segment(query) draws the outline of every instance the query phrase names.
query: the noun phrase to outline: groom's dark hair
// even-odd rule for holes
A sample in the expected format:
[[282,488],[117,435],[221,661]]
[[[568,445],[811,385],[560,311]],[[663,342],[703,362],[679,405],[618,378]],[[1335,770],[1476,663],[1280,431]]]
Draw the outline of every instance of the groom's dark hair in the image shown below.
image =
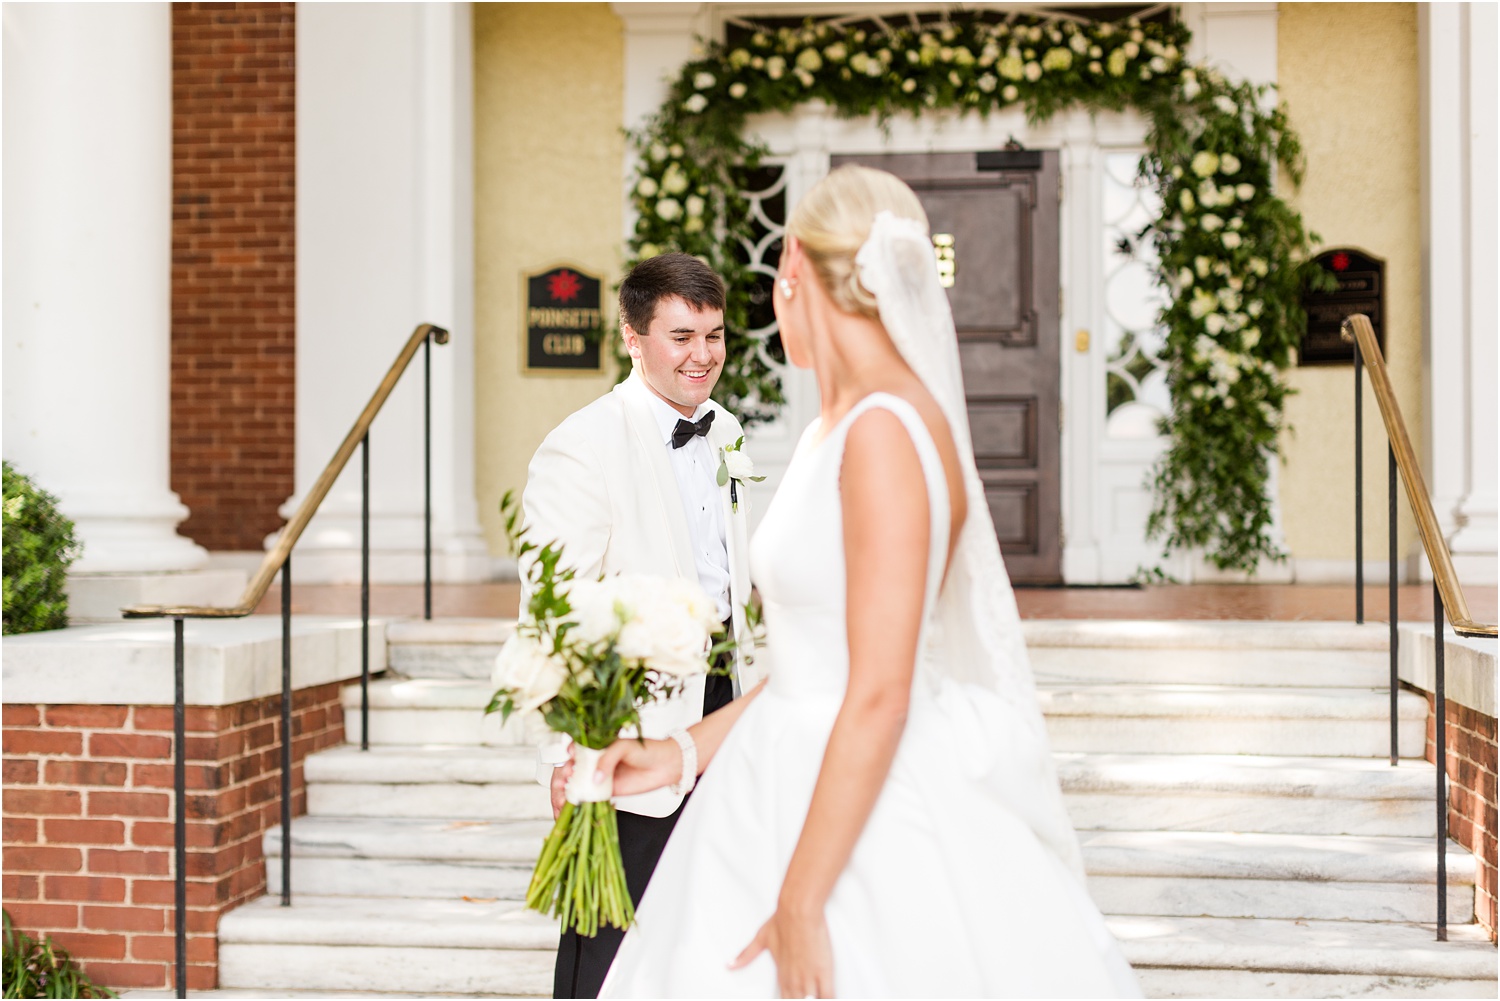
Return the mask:
[[636,265],[620,284],[619,303],[622,322],[632,327],[639,336],[647,335],[659,302],[670,297],[680,298],[696,310],[716,309],[722,311],[725,307],[725,286],[719,275],[699,258],[681,252],[671,252],[650,258]]

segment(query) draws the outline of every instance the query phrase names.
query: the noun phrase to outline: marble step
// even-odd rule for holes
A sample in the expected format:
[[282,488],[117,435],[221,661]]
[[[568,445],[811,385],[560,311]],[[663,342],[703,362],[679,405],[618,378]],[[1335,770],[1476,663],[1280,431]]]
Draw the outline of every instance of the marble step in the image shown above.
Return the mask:
[[1352,975],[1376,978],[1391,977],[1496,982],[1496,948],[1478,924],[1450,925],[1448,942],[1436,942],[1433,924],[1240,918],[1110,915],[1105,918],[1128,960],[1137,970],[1160,968],[1176,970],[1262,972],[1284,974]]
[[1265,971],[1141,968],[1136,973],[1145,997],[1156,999],[1194,998],[1211,999],[1313,999],[1336,998],[1380,999],[1492,999],[1496,997],[1496,981],[1378,975],[1289,973]]
[[551,820],[548,791],[535,781],[536,753],[531,747],[486,747],[469,745],[375,746],[365,753],[348,745],[311,755],[306,761],[308,814],[315,817],[440,818],[451,820]]
[[1334,623],[1169,622],[1028,620],[1023,627],[1037,681],[1043,685],[1118,683],[1234,685],[1252,687],[1333,687],[1378,688],[1389,685],[1388,629],[1384,626]]
[[386,627],[387,663],[394,672],[408,678],[435,678],[488,680],[491,676],[496,656],[514,629],[515,619],[444,618],[431,620],[411,619],[394,621]]
[[[1378,757],[1389,753],[1389,700],[1386,692],[1339,688],[1259,689],[1217,685],[1101,684],[1042,689],[1038,692],[1054,750],[1116,753],[1259,754],[1264,755]],[[1398,693],[1399,756],[1420,758],[1424,747],[1427,704],[1421,696],[1405,691]]]
[[1396,768],[1381,758],[1293,757],[1245,755],[1139,754],[1059,752],[1054,755],[1069,814],[1079,830],[1184,830],[1431,837],[1436,833],[1434,802],[1435,768],[1424,760],[1402,759]]
[[[495,690],[487,678],[385,678],[371,680],[369,703],[371,745],[414,746],[428,744],[465,744],[487,746],[532,746],[539,734],[540,720],[516,717],[503,725],[499,713],[485,715],[483,711]],[[346,687],[340,694],[345,716],[346,743],[359,744],[362,732],[360,687],[356,684]]]
[[514,902],[320,897],[305,894],[295,897],[291,908],[280,907],[276,896],[262,898],[223,915],[219,925],[219,978],[221,987],[238,989],[376,991],[421,997],[442,994],[550,996],[557,935],[557,923]]
[[[410,897],[482,900],[523,900],[542,842],[552,827],[551,821],[491,821],[333,817],[312,816],[296,819],[292,826],[293,892],[318,896]],[[281,827],[269,829],[264,838],[269,886],[280,886]]]
[[[1142,832],[1079,832],[1090,892],[1103,913],[1118,914],[1404,922],[1433,921],[1436,911],[1435,849],[1430,839],[1345,836],[1146,831]],[[1474,920],[1476,864],[1473,856],[1455,843],[1448,842],[1448,922],[1461,925]]]

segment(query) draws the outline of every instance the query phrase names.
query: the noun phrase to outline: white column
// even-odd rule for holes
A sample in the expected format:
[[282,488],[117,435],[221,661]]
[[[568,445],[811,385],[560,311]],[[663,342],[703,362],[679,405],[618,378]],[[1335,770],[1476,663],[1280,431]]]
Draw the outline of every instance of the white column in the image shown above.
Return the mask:
[[3,218],[4,456],[61,500],[85,547],[74,571],[123,573],[194,569],[206,563],[207,553],[174,530],[189,513],[170,488],[170,242],[172,177],[170,9],[166,3],[92,4],[6,4],[3,9]]
[[1497,542],[1497,459],[1500,455],[1500,413],[1497,409],[1497,388],[1500,384],[1500,364],[1496,348],[1500,340],[1500,303],[1495,280],[1500,271],[1500,255],[1497,251],[1497,229],[1500,225],[1500,177],[1497,173],[1497,124],[1500,120],[1500,80],[1494,51],[1500,31],[1500,12],[1494,4],[1468,4],[1463,11],[1467,23],[1463,32],[1467,147],[1466,165],[1468,281],[1466,340],[1469,413],[1465,446],[1465,491],[1454,518],[1460,526],[1449,542],[1466,581],[1495,583]]
[[[468,3],[306,4],[298,10],[297,53],[297,372],[296,493],[282,509],[288,515],[321,471],[416,324],[430,321],[451,330],[451,342],[432,351],[433,544],[435,580],[485,580],[496,567],[480,536],[474,487],[472,73],[471,19]],[[422,357],[420,351],[371,429],[372,576],[383,583],[421,580],[423,512]],[[294,580],[347,583],[358,579],[360,484],[357,452],[298,545]]]
[[[1422,134],[1424,345],[1427,359],[1424,432],[1433,506],[1465,583],[1496,582],[1496,292],[1496,129],[1495,9],[1483,5],[1438,3],[1418,6]],[[1430,570],[1422,559],[1422,576],[1430,579]]]

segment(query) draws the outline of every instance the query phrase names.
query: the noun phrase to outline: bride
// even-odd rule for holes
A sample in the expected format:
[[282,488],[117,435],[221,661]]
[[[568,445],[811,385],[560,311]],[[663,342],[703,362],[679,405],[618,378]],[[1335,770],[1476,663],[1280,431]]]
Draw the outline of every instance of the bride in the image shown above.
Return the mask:
[[914,192],[891,174],[849,165],[831,172],[793,210],[778,276],[775,308],[788,359],[816,371],[822,414],[805,435],[751,546],[751,571],[764,601],[769,677],[757,690],[665,741],[619,740],[599,766],[620,795],[700,780],[653,877],[602,991],[615,997],[1139,996],[1133,976],[1084,888],[1078,845],[1062,806],[1015,608],[972,454],[953,322],[936,271],[924,213]]

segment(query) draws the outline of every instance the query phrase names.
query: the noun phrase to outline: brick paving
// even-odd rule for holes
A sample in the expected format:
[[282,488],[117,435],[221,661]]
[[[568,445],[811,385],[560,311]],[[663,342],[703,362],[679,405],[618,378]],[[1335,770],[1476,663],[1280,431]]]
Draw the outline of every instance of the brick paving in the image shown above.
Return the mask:
[[[1352,585],[1205,584],[1132,587],[1017,588],[1017,601],[1023,618],[1067,619],[1327,621],[1353,620],[1355,601]],[[434,585],[434,616],[438,617],[514,617],[519,599],[518,584],[503,582],[465,585]],[[297,614],[347,614],[359,612],[359,588],[354,585],[295,585],[292,608]],[[422,588],[418,585],[373,586],[370,605],[374,614],[384,616],[420,616],[422,609]],[[1399,588],[1399,613],[1402,621],[1431,621],[1432,594],[1430,585],[1407,585]],[[1468,587],[1465,592],[1472,614],[1481,621],[1496,622],[1497,587]],[[1383,586],[1366,589],[1366,615],[1370,621],[1386,621],[1387,593]],[[263,614],[279,613],[279,589],[274,586],[256,611]]]

